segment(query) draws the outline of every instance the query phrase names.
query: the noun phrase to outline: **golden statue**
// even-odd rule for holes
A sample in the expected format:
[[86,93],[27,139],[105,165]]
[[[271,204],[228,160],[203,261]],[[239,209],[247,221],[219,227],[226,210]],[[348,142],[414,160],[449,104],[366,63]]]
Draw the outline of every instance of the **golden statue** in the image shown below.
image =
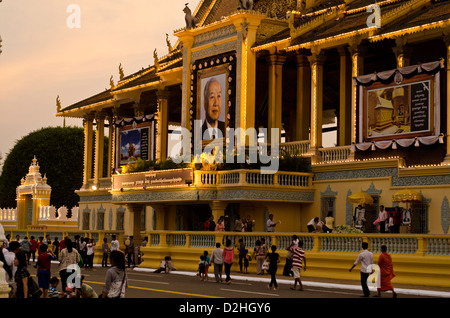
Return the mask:
[[155,70],[158,71],[159,69],[159,62],[157,52],[157,50],[156,47],[153,53],[154,61]]
[[61,109],[61,104],[59,96],[59,94],[56,99],[57,111],[58,113]]
[[119,68],[119,72],[120,80],[123,80],[124,76],[124,73],[123,68],[121,63],[120,62]]
[[169,39],[169,36],[166,32],[166,43],[168,48],[169,54],[173,49],[173,48]]

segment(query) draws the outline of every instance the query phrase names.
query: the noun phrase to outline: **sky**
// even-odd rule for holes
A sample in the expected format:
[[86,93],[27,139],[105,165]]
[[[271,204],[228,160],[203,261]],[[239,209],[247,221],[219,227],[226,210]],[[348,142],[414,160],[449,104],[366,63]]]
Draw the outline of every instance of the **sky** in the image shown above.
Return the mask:
[[[185,26],[183,10],[186,0],[11,0],[3,0],[0,4],[0,36],[3,41],[0,56],[0,153],[4,159],[18,140],[32,132],[44,127],[63,126],[63,118],[56,117],[56,99],[58,94],[63,108],[100,92],[110,87],[109,81],[112,74],[115,84],[119,78],[119,63],[127,76],[153,63],[153,52],[156,47],[159,57],[167,55],[166,32],[173,46],[178,41],[172,32]],[[82,127],[82,120],[66,118],[66,126]],[[187,5],[194,11],[200,0],[194,0]]]

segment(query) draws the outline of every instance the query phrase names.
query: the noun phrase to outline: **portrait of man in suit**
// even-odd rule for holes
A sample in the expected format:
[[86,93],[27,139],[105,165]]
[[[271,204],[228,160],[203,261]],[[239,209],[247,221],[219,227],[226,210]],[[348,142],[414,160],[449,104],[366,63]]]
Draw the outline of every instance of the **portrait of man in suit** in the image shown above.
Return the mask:
[[224,97],[224,82],[225,74],[215,76],[205,79],[206,83],[203,89],[203,106],[201,119],[203,120],[202,129],[202,140],[209,140],[224,137],[225,130],[224,111],[225,98]]

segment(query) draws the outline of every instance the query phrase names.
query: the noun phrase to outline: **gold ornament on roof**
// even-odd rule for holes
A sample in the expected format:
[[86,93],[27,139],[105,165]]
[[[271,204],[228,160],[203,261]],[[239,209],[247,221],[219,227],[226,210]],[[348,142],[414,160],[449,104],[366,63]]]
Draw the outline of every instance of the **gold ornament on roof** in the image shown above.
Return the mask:
[[114,83],[113,76],[112,74],[110,78],[110,83],[111,89],[113,89],[115,85]]
[[124,76],[124,73],[123,68],[121,63],[120,62],[119,69],[119,74],[120,80],[123,80]]
[[157,52],[157,50],[156,47],[153,53],[154,61],[155,70],[158,71],[159,69],[159,62]]
[[57,111],[58,113],[61,109],[61,104],[59,96],[59,94],[56,99]]
[[169,36],[166,32],[166,43],[168,48],[169,54],[173,49],[173,48],[169,39]]

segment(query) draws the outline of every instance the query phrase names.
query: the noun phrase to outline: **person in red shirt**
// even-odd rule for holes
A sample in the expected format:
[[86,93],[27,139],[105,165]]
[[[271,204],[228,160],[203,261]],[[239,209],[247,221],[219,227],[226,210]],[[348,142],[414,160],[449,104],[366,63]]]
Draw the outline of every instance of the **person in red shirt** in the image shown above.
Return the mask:
[[56,259],[54,253],[50,250],[46,244],[42,244],[39,246],[40,252],[38,259],[37,266],[37,270],[38,286],[42,289],[43,293],[43,298],[47,298],[48,290],[50,285],[51,265],[51,261]]
[[37,242],[34,238],[34,236],[31,236],[30,239],[31,246],[30,247],[30,254],[32,255],[33,261],[34,263],[35,261],[35,255],[37,247]]

